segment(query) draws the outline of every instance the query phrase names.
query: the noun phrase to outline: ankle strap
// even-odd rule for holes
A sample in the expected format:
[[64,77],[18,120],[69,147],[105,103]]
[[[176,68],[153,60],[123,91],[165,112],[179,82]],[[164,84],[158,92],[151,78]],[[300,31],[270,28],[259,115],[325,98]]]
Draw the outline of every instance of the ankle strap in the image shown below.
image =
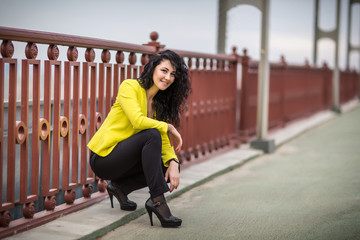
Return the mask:
[[153,202],[153,206],[156,207],[157,207],[163,204],[166,204],[166,201],[161,201],[157,202]]

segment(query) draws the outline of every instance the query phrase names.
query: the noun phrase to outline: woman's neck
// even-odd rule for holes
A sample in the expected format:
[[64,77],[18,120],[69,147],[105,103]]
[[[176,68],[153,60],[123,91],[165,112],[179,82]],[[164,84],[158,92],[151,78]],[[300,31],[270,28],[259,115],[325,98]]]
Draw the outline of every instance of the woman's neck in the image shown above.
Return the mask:
[[147,102],[147,116],[150,118],[154,118],[153,100],[154,97],[157,93],[159,89],[154,85],[152,87],[146,90]]
[[155,85],[155,83],[153,86],[146,90],[147,101],[150,102],[152,101],[154,97],[157,93],[159,90]]

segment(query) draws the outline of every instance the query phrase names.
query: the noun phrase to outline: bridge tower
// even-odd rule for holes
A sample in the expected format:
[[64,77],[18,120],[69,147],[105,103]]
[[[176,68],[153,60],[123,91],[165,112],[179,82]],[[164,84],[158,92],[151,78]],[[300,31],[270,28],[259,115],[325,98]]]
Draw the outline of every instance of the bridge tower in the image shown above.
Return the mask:
[[252,147],[263,150],[268,153],[275,151],[275,141],[267,139],[268,121],[269,95],[269,65],[268,56],[269,28],[270,0],[219,0],[219,11],[218,34],[218,45],[217,47],[218,53],[225,53],[226,25],[227,27],[227,12],[232,8],[242,4],[245,4],[253,6],[259,9],[262,13],[261,28],[261,43],[260,60],[258,74],[258,95],[257,118],[257,139],[250,143]]
[[[360,56],[360,44],[356,46],[352,44],[351,43],[351,35],[352,17],[352,11],[351,11],[353,7],[356,3],[359,4],[360,4],[360,0],[350,0],[348,7],[348,19],[347,44],[346,64],[346,68],[350,68],[350,53],[353,51],[358,51]],[[358,62],[360,68],[360,61],[359,63]]]
[[332,106],[332,110],[339,113],[341,112],[339,93],[340,93],[339,84],[339,62],[338,64],[339,56],[339,33],[340,11],[340,0],[336,0],[336,25],[334,29],[329,31],[325,31],[320,29],[318,20],[319,16],[319,0],[315,0],[315,10],[314,43],[313,62],[316,66],[317,62],[317,53],[318,41],[323,38],[329,38],[335,42],[335,56],[333,73],[332,80],[332,87],[333,91],[332,96],[333,101]]

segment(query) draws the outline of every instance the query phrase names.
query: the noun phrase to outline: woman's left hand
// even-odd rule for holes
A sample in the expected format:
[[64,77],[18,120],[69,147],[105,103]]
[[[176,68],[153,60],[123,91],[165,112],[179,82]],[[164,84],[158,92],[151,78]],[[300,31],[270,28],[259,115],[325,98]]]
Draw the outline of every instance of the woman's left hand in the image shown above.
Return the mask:
[[171,192],[178,187],[180,182],[179,165],[177,162],[173,161],[171,161],[167,170],[165,174],[165,181],[167,182],[169,178],[170,182],[170,192]]
[[168,135],[171,143],[175,142],[176,143],[175,147],[175,151],[178,152],[180,152],[182,145],[182,138],[180,134],[177,130],[172,124],[168,124]]

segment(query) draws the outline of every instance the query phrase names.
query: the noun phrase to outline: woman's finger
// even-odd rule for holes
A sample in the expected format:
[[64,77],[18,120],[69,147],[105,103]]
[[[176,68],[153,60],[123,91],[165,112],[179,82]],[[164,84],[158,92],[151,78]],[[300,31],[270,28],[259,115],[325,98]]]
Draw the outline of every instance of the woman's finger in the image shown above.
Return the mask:
[[182,145],[182,139],[180,135],[178,139],[178,144],[176,148],[176,151],[179,152],[180,152]]
[[178,189],[177,188],[179,185],[179,181],[177,179],[174,184],[174,189]]
[[170,192],[172,192],[174,188],[174,186],[171,182],[170,184]]
[[170,192],[171,192],[178,187],[176,185],[178,184],[174,181],[171,181],[170,184]]

